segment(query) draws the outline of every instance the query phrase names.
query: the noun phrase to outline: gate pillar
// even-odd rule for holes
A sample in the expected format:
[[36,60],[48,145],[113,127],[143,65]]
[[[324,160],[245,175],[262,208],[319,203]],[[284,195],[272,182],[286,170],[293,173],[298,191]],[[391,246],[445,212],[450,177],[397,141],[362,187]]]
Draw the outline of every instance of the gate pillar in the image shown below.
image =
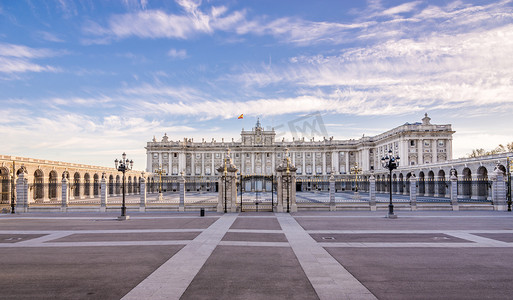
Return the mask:
[[458,197],[458,178],[455,174],[455,170],[453,169],[451,170],[450,183],[450,196],[452,209],[453,211],[457,211],[459,210]]
[[506,185],[504,179],[504,173],[499,169],[497,164],[494,170],[492,177],[492,199],[494,210],[501,211],[507,211],[506,190]]
[[376,180],[373,173],[370,177],[369,180],[369,202],[370,210],[372,211],[376,211]]
[[70,191],[68,183],[69,183],[67,178],[65,177],[64,177],[61,182],[62,190],[61,188],[62,194],[61,211],[66,212],[68,207],[68,202],[70,197],[69,193]]
[[18,175],[18,178],[16,182],[16,200],[17,198],[16,204],[16,208],[18,212],[27,212],[28,210],[28,182],[26,178],[25,180],[25,173],[23,172]]
[[144,172],[142,172],[141,177],[139,182],[140,186],[140,204],[139,211],[141,212],[145,212],[146,210],[147,193],[146,190],[146,181]]
[[[179,183],[179,211],[181,212],[185,211],[185,205],[184,207],[185,197],[185,185],[186,181],[183,172],[181,172],[181,175]],[[160,195],[162,195],[161,193]]]
[[106,212],[106,207],[108,200],[108,191],[106,177],[105,179],[106,174],[104,172],[102,175],[100,186],[100,200],[101,198],[100,211],[102,212]]
[[236,202],[237,198],[237,172],[238,170],[235,165],[234,165],[230,156],[230,150],[228,147],[226,156],[223,164],[217,168],[218,174],[220,174],[218,181],[218,201],[217,212],[237,212],[237,206]]
[[410,182],[410,192],[410,207],[412,211],[416,211],[417,209],[417,179],[413,173],[409,180]]
[[297,168],[290,163],[290,158],[288,154],[288,149],[286,149],[283,161],[276,169],[277,176],[278,180],[277,198],[277,203],[276,212],[297,212],[296,195],[296,172]]
[[332,172],[330,177],[329,180],[329,193],[330,207],[330,211],[336,211],[335,192],[335,180],[333,172]]

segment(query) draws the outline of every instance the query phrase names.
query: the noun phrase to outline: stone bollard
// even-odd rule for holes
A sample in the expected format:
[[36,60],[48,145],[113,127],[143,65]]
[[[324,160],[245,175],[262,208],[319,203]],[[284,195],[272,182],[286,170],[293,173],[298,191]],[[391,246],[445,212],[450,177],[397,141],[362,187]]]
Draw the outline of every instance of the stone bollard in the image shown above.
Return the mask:
[[376,180],[373,174],[372,173],[369,179],[369,202],[370,210],[372,211],[376,211]]
[[139,211],[141,212],[145,212],[146,210],[146,202],[147,198],[146,187],[146,181],[144,177],[144,173],[143,171],[140,181],[140,206]]
[[332,173],[329,179],[329,191],[330,207],[330,211],[336,211],[335,192],[335,179],[333,173]]
[[18,175],[18,178],[16,182],[16,208],[18,212],[28,212],[28,184],[26,178],[25,180],[25,175],[22,171],[22,173]]
[[62,190],[62,195],[61,210],[62,212],[66,212],[69,204],[69,183],[67,178],[65,177],[64,177],[61,182]]
[[454,170],[451,170],[451,175],[450,180],[451,184],[450,189],[450,195],[452,210],[455,211],[459,211],[458,194],[458,179],[456,175]]
[[180,212],[184,212],[185,210],[184,201],[185,203],[185,193],[186,193],[185,189],[185,185],[186,181],[185,178],[182,172],[180,180],[180,189],[179,193],[180,195],[179,210]]
[[416,211],[417,209],[417,179],[413,173],[409,180],[410,182],[410,207],[412,211]]
[[100,187],[100,193],[101,201],[100,208],[100,212],[106,212],[106,207],[108,200],[108,193],[106,180],[105,175],[103,172]]

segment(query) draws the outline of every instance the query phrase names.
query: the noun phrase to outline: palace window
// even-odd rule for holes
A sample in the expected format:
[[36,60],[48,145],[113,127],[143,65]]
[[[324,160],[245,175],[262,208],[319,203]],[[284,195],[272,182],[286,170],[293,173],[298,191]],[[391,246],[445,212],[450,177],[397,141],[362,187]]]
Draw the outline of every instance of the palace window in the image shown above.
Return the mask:
[[415,146],[415,141],[414,140],[410,140],[410,146],[413,146],[411,147]]
[[439,146],[442,147],[445,145],[444,140],[439,140],[438,143]]
[[178,157],[177,156],[177,153],[173,153],[174,158]]

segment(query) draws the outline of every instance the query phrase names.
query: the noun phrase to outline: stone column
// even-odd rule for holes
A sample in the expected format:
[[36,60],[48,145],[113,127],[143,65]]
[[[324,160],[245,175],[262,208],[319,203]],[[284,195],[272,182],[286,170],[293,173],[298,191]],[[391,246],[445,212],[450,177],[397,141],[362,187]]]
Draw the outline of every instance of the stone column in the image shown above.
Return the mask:
[[322,174],[325,175],[326,175],[326,152],[322,152]]
[[437,197],[441,196],[440,195],[439,186],[440,182],[439,182],[441,178],[443,178],[444,177],[436,176],[435,174],[434,179],[434,195],[432,196]]
[[179,211],[183,212],[185,209],[184,203],[185,201],[185,193],[186,193],[185,189],[185,185],[186,181],[184,175],[183,177],[183,173],[181,173],[181,176],[179,180],[179,186],[180,184],[179,191]]
[[373,174],[372,173],[369,179],[369,202],[370,210],[372,211],[376,211],[376,180]]
[[65,177],[64,177],[61,182],[62,190],[62,195],[61,210],[62,212],[66,212],[68,207],[70,195],[69,194],[70,191],[68,179]]
[[416,211],[417,209],[417,201],[416,203],[417,197],[417,178],[414,176],[416,175],[412,175],[409,180],[410,182],[410,206],[412,211]]
[[452,210],[455,211],[459,211],[458,196],[458,178],[455,174],[454,170],[451,171],[450,182],[450,195]]
[[471,199],[479,199],[478,193],[478,189],[480,181],[479,182],[478,174],[472,174],[471,177],[472,178],[471,185]]
[[496,166],[494,171],[492,175],[492,201],[494,208],[494,210],[499,211],[507,211],[506,187],[504,179],[504,173]]
[[146,210],[147,193],[146,192],[146,180],[143,173],[140,180],[140,206],[139,211],[141,212],[145,212]]
[[103,172],[100,185],[100,195],[101,201],[100,208],[100,212],[106,212],[106,207],[108,200],[108,191],[107,184],[105,176],[105,172],[104,174]]
[[79,199],[84,199],[85,197],[85,179],[81,179],[80,181],[79,179]]
[[89,198],[94,198],[94,178],[91,178],[90,176],[89,183]]
[[16,211],[19,212],[28,212],[28,182],[26,178],[25,180],[25,173],[22,172],[22,173],[18,175],[18,179],[16,181]]
[[333,173],[333,171],[329,179],[329,191],[330,207],[330,211],[336,211],[335,192],[335,179]]

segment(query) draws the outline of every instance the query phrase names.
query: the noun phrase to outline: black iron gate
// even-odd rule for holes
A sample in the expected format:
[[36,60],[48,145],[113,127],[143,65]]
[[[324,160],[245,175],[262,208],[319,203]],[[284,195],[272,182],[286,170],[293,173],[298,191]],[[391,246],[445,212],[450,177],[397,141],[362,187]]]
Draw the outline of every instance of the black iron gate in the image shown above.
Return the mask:
[[254,211],[259,212],[268,211],[266,212],[272,211],[277,202],[276,191],[276,179],[274,175],[239,175],[237,190],[238,190],[238,200],[237,202],[240,206],[240,212],[249,211]]

